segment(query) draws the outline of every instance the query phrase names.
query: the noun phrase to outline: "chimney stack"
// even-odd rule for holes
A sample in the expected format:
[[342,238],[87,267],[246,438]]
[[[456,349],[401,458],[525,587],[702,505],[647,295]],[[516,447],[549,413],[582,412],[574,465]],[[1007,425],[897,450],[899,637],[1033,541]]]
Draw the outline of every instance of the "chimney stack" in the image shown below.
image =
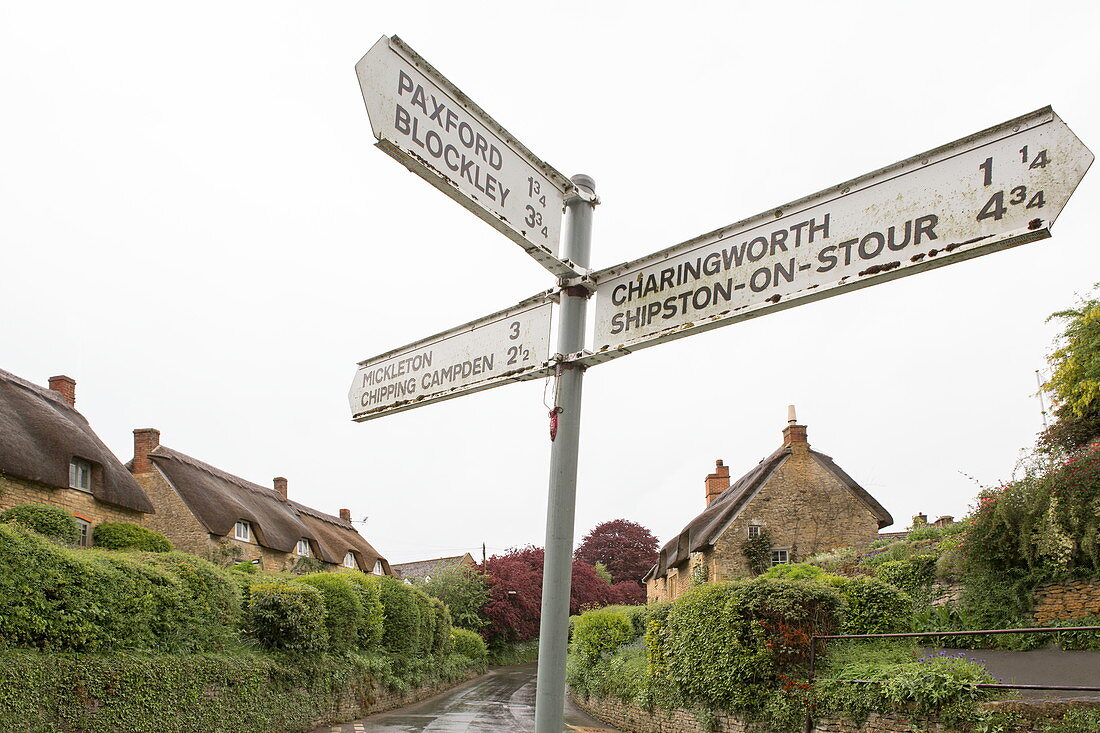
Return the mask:
[[68,404],[75,407],[75,387],[76,383],[73,378],[63,375],[49,377],[49,389],[58,393],[63,397]]
[[926,514],[921,513],[913,516],[912,526],[915,527],[923,526],[928,524],[928,518]]
[[721,458],[716,461],[716,468],[714,473],[707,476],[705,481],[706,493],[706,505],[709,507],[718,497],[723,492],[730,487],[730,479],[729,468],[725,466]]
[[351,523],[351,514],[349,509],[343,508],[339,510],[339,515],[340,519]]
[[154,469],[148,454],[160,446],[160,431],[152,428],[134,429],[134,457],[132,465],[132,473],[137,474],[149,473]]
[[794,405],[788,405],[788,424],[783,431],[783,440],[785,445],[797,444],[801,446],[808,446],[807,431],[806,425],[798,425]]
[[288,480],[283,477],[275,477],[273,480],[274,490],[283,500],[287,500],[288,496]]

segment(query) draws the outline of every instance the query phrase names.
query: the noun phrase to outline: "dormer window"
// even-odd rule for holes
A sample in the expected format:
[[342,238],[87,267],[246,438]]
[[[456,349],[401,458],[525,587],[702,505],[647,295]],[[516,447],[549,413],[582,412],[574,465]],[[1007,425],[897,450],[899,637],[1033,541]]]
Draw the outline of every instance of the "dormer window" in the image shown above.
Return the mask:
[[89,461],[75,457],[70,461],[69,476],[69,487],[83,491],[90,492],[92,488],[92,465]]
[[310,547],[308,539],[303,538],[298,540],[296,551],[298,556],[303,557],[310,557]]
[[349,551],[345,554],[343,561],[343,566],[352,569],[356,568],[356,562],[355,557],[353,552]]
[[383,575],[384,571],[380,559],[375,564],[372,572],[377,575]]
[[240,520],[235,523],[234,530],[234,538],[241,541],[250,542],[252,534],[250,522],[244,520]]

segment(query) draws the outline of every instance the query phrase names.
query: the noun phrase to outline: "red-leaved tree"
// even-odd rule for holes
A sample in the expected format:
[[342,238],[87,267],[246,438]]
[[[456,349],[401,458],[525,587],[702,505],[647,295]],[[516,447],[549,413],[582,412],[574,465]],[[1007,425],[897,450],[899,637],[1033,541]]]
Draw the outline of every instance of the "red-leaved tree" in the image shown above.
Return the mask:
[[[541,617],[541,592],[543,572],[544,550],[538,547],[528,546],[511,550],[507,554],[490,556],[481,568],[489,578],[490,599],[481,610],[490,623],[481,631],[488,641],[502,643],[527,641],[537,636]],[[610,585],[598,576],[593,566],[578,560],[573,561],[571,575],[570,613],[574,615],[590,609],[609,605],[639,602],[634,588],[624,588],[627,584]],[[641,603],[645,600],[644,591],[635,583],[630,584],[641,591]]]
[[574,554],[574,559],[592,565],[602,563],[611,574],[613,583],[633,582],[640,585],[642,578],[658,560],[658,540],[645,526],[626,519],[616,519],[599,524],[584,537]]

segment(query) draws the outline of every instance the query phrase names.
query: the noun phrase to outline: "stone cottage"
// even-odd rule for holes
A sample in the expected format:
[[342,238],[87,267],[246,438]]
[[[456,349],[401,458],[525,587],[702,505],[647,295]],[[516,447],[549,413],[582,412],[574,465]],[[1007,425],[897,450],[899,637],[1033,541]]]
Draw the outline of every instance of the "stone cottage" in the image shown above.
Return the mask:
[[91,543],[93,527],[101,523],[119,521],[141,523],[153,512],[153,504],[137,482],[91,428],[85,417],[75,409],[76,381],[66,375],[50,377],[48,390],[0,369],[0,511],[25,503],[42,503],[64,508],[75,516],[81,532],[80,544],[86,546]]
[[272,489],[260,486],[160,444],[160,432],[155,429],[134,430],[134,456],[129,468],[157,510],[144,524],[168,537],[176,549],[206,557],[220,563],[250,561],[265,570],[330,569],[345,567],[379,575],[393,575],[388,562],[354,529],[349,510],[341,509],[336,517],[288,499],[288,480],[275,477]]
[[769,564],[795,562],[810,555],[843,547],[864,547],[875,538],[878,530],[894,523],[890,513],[829,457],[809,448],[806,426],[797,424],[792,406],[781,447],[731,485],[729,469],[718,459],[715,472],[706,477],[706,509],[661,549],[658,562],[644,578],[649,602],[675,600],[696,582],[723,581],[749,575],[749,565],[742,548],[745,541],[763,534],[770,538]]

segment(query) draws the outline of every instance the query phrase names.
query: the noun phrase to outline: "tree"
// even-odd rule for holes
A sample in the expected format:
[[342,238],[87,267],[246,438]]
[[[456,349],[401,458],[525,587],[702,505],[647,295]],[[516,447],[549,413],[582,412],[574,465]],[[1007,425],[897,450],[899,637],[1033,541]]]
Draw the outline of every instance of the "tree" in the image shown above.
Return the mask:
[[1052,378],[1043,388],[1052,398],[1056,420],[1041,436],[1039,442],[1042,447],[1074,450],[1090,442],[1100,434],[1100,299],[1081,299],[1077,307],[1052,314],[1047,320],[1060,320],[1066,325],[1056,341],[1056,348],[1049,358],[1052,369]]
[[[489,601],[481,608],[481,614],[487,621],[487,625],[480,630],[490,644],[527,641],[538,635],[541,616],[541,599],[544,556],[544,549],[531,545],[511,550],[503,555],[493,555],[480,567],[489,585]],[[571,579],[570,614],[575,615],[590,609],[619,604],[633,604],[638,602],[639,592],[644,603],[644,590],[636,583],[610,584],[601,578],[594,566],[575,559],[572,564]]]
[[430,579],[419,586],[424,592],[440,600],[449,608],[453,623],[456,627],[477,631],[486,626],[489,622],[482,612],[483,607],[490,601],[490,581],[486,574],[467,565],[459,563],[433,575]]
[[574,559],[592,565],[600,562],[611,573],[613,584],[629,581],[640,584],[643,577],[658,560],[658,542],[655,536],[644,526],[626,519],[616,519],[599,524],[584,537],[574,554]]

